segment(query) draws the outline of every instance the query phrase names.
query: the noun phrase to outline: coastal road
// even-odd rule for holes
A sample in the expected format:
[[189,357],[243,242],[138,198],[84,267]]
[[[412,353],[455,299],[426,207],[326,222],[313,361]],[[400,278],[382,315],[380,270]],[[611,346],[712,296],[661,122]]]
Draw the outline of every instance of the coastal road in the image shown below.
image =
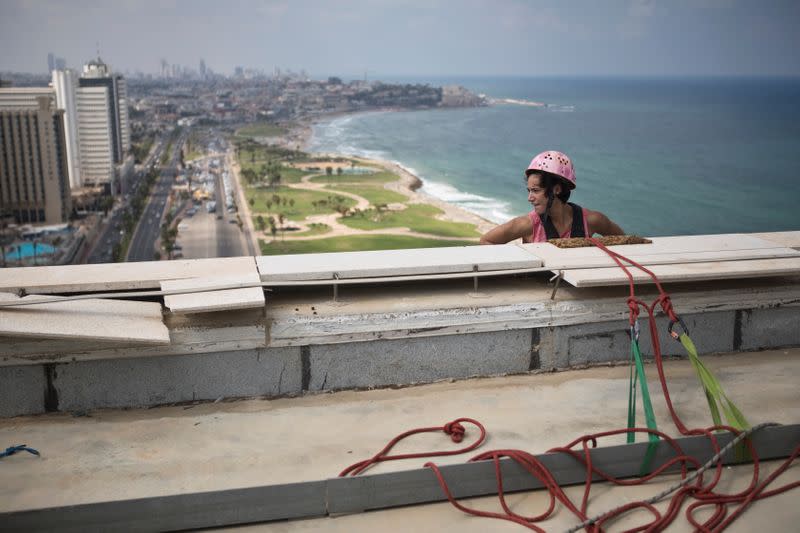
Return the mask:
[[155,148],[133,176],[131,182],[127,184],[125,193],[109,215],[104,227],[96,238],[95,243],[86,260],[89,264],[108,263],[115,261],[112,254],[114,246],[121,242],[123,233],[123,215],[143,183],[146,172],[154,160],[160,156],[163,149],[163,140],[157,139]]
[[206,204],[198,207],[195,215],[191,217],[184,216],[179,226],[179,232],[176,241],[180,245],[183,258],[192,259],[220,257],[237,257],[249,254],[245,234],[239,229],[236,213],[228,213],[225,206],[225,197],[223,180],[219,174],[215,174],[214,191],[213,199],[216,203],[216,213],[207,213]]
[[132,262],[141,261],[154,261],[155,243],[160,236],[161,222],[169,194],[177,172],[178,155],[185,139],[185,133],[173,143],[172,153],[168,165],[162,168],[160,176],[154,185],[153,191],[140,219],[130,244],[126,261]]

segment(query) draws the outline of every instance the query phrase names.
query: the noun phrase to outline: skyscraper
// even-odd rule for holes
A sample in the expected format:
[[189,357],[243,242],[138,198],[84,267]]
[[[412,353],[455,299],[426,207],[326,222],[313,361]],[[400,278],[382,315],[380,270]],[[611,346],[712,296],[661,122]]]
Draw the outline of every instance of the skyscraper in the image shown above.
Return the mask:
[[204,59],[200,58],[199,68],[199,72],[201,80],[206,78],[206,65]]
[[19,106],[11,105],[0,107],[0,197],[0,210],[11,214],[18,223],[45,223],[52,224],[67,221],[71,212],[71,204],[64,131],[63,111],[55,109],[52,94],[35,95],[35,106]]
[[82,186],[80,150],[79,125],[79,118],[77,106],[78,78],[74,71],[57,69],[52,71],[52,85],[55,92],[56,107],[64,110],[64,126],[69,179],[71,188],[75,189]]
[[91,61],[84,66],[82,75],[79,81],[80,88],[97,87],[105,87],[108,93],[108,110],[111,129],[113,162],[117,164],[121,163],[130,150],[130,135],[127,102],[127,85],[122,75],[112,74],[110,68],[98,58]]
[[109,92],[105,86],[97,87],[78,87],[76,103],[79,119],[78,125],[81,174],[83,185],[108,186],[109,191],[113,190],[113,186],[115,174],[114,167],[114,154],[112,136],[112,123],[109,110],[110,104]]
[[52,72],[56,67],[54,53],[50,52],[47,57],[48,61],[48,73]]

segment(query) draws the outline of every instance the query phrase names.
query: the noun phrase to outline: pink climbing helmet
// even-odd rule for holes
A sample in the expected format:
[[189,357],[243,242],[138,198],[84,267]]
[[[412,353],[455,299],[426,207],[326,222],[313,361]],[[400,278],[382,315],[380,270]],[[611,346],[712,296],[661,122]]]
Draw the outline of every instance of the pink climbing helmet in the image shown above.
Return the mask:
[[576,180],[573,166],[571,160],[564,153],[556,151],[545,151],[535,156],[524,173],[528,176],[532,173],[538,171],[545,171],[558,177],[565,181],[570,189],[576,188]]

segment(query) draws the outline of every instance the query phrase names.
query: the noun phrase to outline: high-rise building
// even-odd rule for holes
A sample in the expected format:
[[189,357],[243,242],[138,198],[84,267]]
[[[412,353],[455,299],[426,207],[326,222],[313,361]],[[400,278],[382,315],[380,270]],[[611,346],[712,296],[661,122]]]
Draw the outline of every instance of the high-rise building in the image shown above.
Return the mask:
[[55,69],[52,73],[52,86],[55,92],[56,107],[64,110],[64,124],[69,177],[71,189],[76,189],[82,186],[80,150],[79,125],[79,118],[77,106],[78,78],[75,71]]
[[201,80],[206,78],[206,64],[203,58],[200,59],[199,68],[199,72]]
[[50,98],[55,109],[55,93],[53,89],[49,87],[12,87],[0,89],[0,110],[13,108],[38,107],[38,97],[45,97]]
[[81,177],[83,186],[108,186],[109,190],[113,190],[115,173],[114,164],[114,149],[112,137],[112,123],[109,109],[110,105],[110,97],[108,89],[102,85],[97,87],[79,87],[77,91],[76,106],[78,113],[78,129]]
[[55,61],[55,68],[59,70],[63,70],[66,69],[66,62],[65,58],[59,57],[57,57]]
[[109,67],[99,58],[89,62],[84,66],[82,75],[79,81],[80,88],[103,87],[108,91],[108,108],[111,131],[112,152],[114,163],[121,164],[130,150],[130,132],[127,102],[127,85],[122,75],[112,73]]
[[0,210],[13,216],[18,223],[44,223],[53,224],[67,221],[71,211],[70,192],[64,130],[63,111],[55,109],[52,94],[35,96],[35,106],[3,106],[0,110]]
[[52,72],[56,67],[56,60],[55,55],[51,52],[49,52],[47,57],[48,61],[48,73]]

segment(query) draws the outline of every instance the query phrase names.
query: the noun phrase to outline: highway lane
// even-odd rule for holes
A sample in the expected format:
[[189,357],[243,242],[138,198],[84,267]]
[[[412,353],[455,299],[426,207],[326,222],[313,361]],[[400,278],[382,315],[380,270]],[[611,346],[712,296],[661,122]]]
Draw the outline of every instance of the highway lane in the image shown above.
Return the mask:
[[[236,223],[236,213],[228,213],[225,206],[226,198],[223,179],[221,175],[217,175],[216,180],[215,193],[215,197],[217,201],[217,212],[221,214],[222,218],[217,220],[216,234],[217,250],[217,257],[233,257],[247,255],[243,234]],[[223,162],[226,160],[221,158]]]
[[155,243],[160,237],[161,223],[169,194],[177,172],[178,156],[186,136],[183,135],[173,143],[169,162],[167,166],[163,167],[161,173],[154,186],[153,191],[140,219],[129,247],[127,261],[132,262],[154,260],[156,250]]
[[148,157],[134,174],[132,181],[128,185],[126,193],[114,208],[96,240],[93,248],[88,257],[86,262],[92,264],[114,262],[112,253],[114,246],[121,242],[124,234],[123,225],[123,215],[138,191],[139,187],[143,186],[145,176],[150,165],[159,158],[164,148],[163,139],[156,139],[156,148]]

